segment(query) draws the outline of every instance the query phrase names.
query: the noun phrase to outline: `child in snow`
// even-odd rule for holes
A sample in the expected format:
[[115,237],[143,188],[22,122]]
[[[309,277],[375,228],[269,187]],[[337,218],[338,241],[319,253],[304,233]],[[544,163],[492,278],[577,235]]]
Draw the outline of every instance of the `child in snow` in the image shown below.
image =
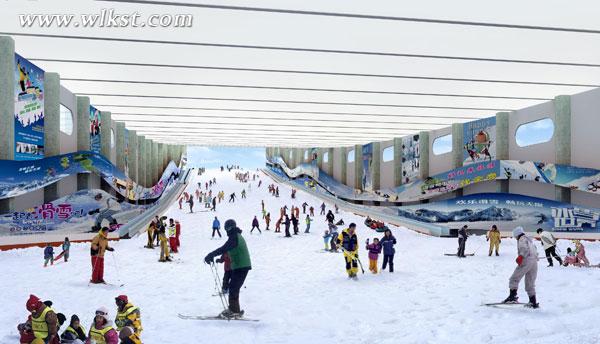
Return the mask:
[[330,246],[330,251],[334,252],[338,252],[337,241],[338,234],[337,227],[336,225],[329,223],[331,224],[328,224],[329,231],[331,235]]
[[51,265],[53,265],[54,257],[54,252],[53,248],[50,243],[48,243],[44,250],[44,258],[45,262],[44,263],[44,267],[47,267],[48,262],[50,261]]
[[77,315],[73,314],[70,321],[69,325],[66,329],[61,336],[61,343],[66,344],[70,344],[83,343],[87,340],[86,335],[87,333],[85,328],[80,324],[80,320]]
[[382,250],[382,248],[379,242],[379,238],[374,238],[373,243],[369,244],[369,239],[366,240],[366,248],[368,251],[369,263],[369,269],[373,274],[377,274],[378,257]]
[[568,249],[567,247],[567,254],[565,258],[564,259],[563,265],[566,266],[572,265],[575,266],[582,266],[582,265],[578,260],[574,251],[569,247]]
[[309,233],[311,221],[312,221],[309,216],[308,214],[305,219],[306,226],[305,233]]
[[583,244],[582,244],[580,240],[572,240],[575,245],[575,249],[576,257],[580,263],[583,263],[583,266],[587,266],[586,267],[590,265],[589,261],[586,256],[585,252],[585,248]]
[[70,246],[70,242],[68,237],[65,237],[65,239],[62,245],[63,254],[64,258],[64,261],[67,262],[69,257]]
[[325,250],[329,251],[330,250],[329,245],[329,243],[331,239],[331,233],[329,229],[325,229],[323,235],[324,242],[325,248]]
[[95,311],[95,315],[94,322],[90,329],[88,338],[85,344],[100,343],[113,344],[117,344],[119,340],[119,337],[116,331],[112,326],[112,322],[108,319],[108,311],[105,307],[101,307]]

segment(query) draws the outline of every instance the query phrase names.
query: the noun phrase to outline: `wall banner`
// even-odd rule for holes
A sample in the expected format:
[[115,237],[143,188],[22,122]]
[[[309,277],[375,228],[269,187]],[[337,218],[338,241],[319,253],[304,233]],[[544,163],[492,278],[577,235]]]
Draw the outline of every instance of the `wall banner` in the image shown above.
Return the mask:
[[463,124],[463,165],[487,161],[491,161],[496,159],[496,117],[491,117],[469,122]]
[[373,168],[372,164],[373,160],[373,142],[362,146],[362,171],[363,169],[361,184],[361,190],[368,191],[373,191]]
[[99,110],[94,107],[90,105],[89,115],[90,117],[90,151],[97,153],[101,153],[101,114]]
[[418,133],[417,135],[407,136],[402,138],[402,162],[401,166],[402,176],[402,184],[408,184],[414,181],[419,178],[420,174],[420,158],[419,143],[420,139]]
[[15,126],[15,153],[14,160],[34,160],[44,158],[44,119],[45,115],[44,108],[44,71],[24,58],[15,53],[15,71],[14,75],[15,81],[15,112],[14,116]]

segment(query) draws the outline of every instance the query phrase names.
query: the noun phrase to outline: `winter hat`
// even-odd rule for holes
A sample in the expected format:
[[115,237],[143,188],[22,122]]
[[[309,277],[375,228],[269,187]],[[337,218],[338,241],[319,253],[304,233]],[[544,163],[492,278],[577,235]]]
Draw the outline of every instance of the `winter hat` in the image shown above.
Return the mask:
[[71,318],[70,323],[71,324],[76,321],[80,321],[79,317],[75,314],[73,314]]
[[236,220],[230,219],[226,221],[224,225],[225,230],[228,232],[237,228],[237,225],[235,221]]
[[356,228],[356,224],[354,223],[350,223],[349,228]]
[[512,233],[514,238],[519,238],[517,237],[521,235],[524,234],[524,229],[520,226],[519,226],[514,229],[513,229]]
[[128,297],[125,295],[120,295],[114,299],[116,300],[114,301],[121,301],[126,304],[128,303]]
[[542,228],[538,228],[536,232],[538,233],[538,234],[542,232],[544,230]]
[[107,322],[109,321],[108,316],[108,312],[109,312],[107,308],[103,306],[97,309],[95,313],[98,315],[102,316],[105,320]]
[[30,294],[30,296],[27,302],[26,303],[26,309],[31,312],[32,311],[36,310],[40,307],[42,303],[40,299],[36,296],[32,294]]

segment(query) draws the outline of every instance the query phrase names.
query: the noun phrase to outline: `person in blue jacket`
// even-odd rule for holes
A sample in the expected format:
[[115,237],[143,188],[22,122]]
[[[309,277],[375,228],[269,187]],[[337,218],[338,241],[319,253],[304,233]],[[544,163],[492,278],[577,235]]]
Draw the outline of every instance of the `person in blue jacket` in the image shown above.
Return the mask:
[[386,269],[387,264],[389,263],[389,272],[393,274],[394,268],[393,262],[395,251],[394,246],[396,243],[396,238],[392,234],[390,229],[385,230],[383,238],[380,241],[380,245],[382,246],[384,255],[382,268],[381,269],[382,271]]
[[221,233],[220,232],[220,222],[216,216],[215,217],[213,221],[212,228],[213,229],[212,234],[212,238],[216,237],[215,236],[215,232],[220,236],[218,237],[222,237]]

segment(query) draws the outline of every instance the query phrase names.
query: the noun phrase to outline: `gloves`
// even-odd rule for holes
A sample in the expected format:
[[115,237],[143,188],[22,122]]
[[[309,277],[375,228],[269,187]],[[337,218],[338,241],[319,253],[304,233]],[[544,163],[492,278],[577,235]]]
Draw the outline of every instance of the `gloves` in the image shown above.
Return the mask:
[[520,255],[516,258],[516,263],[520,266],[522,264],[524,257]]
[[219,258],[214,261],[217,263],[222,263],[225,261],[223,259]]
[[205,259],[204,260],[206,264],[210,264],[214,263],[213,260],[214,257],[209,254],[205,257]]
[[110,252],[114,251],[114,248],[110,247],[109,247],[106,248],[107,251],[112,251]]

